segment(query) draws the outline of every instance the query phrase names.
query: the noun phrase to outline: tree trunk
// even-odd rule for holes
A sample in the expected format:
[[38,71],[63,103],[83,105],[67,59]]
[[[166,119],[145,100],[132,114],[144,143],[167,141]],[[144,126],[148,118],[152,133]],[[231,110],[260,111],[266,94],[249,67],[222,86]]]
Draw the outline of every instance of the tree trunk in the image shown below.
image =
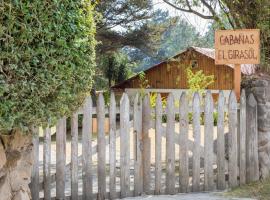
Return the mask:
[[32,144],[32,135],[26,135],[21,132],[15,129],[10,135],[0,135],[0,140],[1,138],[0,145],[0,200],[31,200],[31,195],[30,191],[29,184],[31,180],[31,175],[33,158],[32,149],[33,145]]

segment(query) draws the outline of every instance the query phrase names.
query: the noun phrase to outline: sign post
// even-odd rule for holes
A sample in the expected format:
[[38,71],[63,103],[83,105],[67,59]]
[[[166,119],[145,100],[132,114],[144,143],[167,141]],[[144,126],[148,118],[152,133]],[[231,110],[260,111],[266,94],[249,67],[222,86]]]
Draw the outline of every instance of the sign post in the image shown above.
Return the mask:
[[241,81],[241,64],[260,64],[260,29],[241,29],[239,30],[217,30],[215,33],[215,64],[217,65],[230,64],[234,64],[234,89],[238,100],[240,99]]

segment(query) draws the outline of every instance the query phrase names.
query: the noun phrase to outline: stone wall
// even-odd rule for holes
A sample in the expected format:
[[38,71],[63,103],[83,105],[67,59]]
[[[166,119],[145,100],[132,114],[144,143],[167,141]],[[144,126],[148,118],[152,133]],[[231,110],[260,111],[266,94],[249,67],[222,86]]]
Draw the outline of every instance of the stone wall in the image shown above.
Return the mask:
[[261,178],[264,178],[269,177],[270,173],[270,78],[268,77],[255,77],[245,81],[244,86],[246,89],[247,95],[252,92],[254,95],[257,101],[258,105],[258,140],[259,152],[260,174]]
[[31,195],[30,190],[28,186],[31,180],[31,174],[33,157],[32,150],[32,137],[28,135],[22,135],[19,131],[15,131],[10,135],[0,135],[0,196],[0,200],[31,200]]

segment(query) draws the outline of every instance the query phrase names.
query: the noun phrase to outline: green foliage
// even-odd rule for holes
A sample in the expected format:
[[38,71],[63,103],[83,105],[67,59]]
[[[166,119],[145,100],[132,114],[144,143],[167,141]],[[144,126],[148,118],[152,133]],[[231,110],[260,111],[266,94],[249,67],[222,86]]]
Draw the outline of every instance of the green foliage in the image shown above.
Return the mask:
[[194,72],[192,71],[191,67],[188,67],[186,70],[187,76],[188,86],[192,93],[194,92],[198,92],[202,94],[207,87],[214,83],[214,75],[205,75],[202,70],[201,70]]
[[[101,74],[105,76],[108,81],[108,88],[109,88],[114,84],[118,83],[127,79],[132,73],[132,69],[134,64],[128,60],[128,57],[124,54],[120,52],[115,52],[108,55],[103,56],[101,59]],[[100,73],[99,76],[100,78]]]
[[27,129],[32,125],[39,125],[44,124],[50,119],[53,123],[60,117],[64,115],[68,115],[82,104],[85,97],[92,87],[93,68],[95,67],[95,23],[93,17],[93,7],[90,1],[75,0],[71,1],[65,0],[61,0],[50,1],[46,0],[40,1],[22,1],[6,0],[0,2],[0,44],[1,46],[0,57],[0,130],[2,133],[15,128]]

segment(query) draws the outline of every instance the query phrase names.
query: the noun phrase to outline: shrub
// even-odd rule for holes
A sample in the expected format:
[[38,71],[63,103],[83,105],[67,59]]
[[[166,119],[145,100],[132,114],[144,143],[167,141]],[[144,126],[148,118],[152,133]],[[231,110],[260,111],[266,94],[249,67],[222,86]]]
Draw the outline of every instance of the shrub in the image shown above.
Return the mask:
[[64,115],[68,115],[80,105],[91,88],[92,84],[93,69],[95,65],[95,25],[93,17],[93,6],[90,1],[75,0],[71,1],[65,0],[60,0],[50,1],[46,0],[40,1],[21,1],[8,0],[4,1],[0,1],[0,45],[1,47],[0,56],[0,131],[3,133],[15,128],[26,129],[33,125],[37,125],[46,124],[49,118],[54,124],[56,119]]

